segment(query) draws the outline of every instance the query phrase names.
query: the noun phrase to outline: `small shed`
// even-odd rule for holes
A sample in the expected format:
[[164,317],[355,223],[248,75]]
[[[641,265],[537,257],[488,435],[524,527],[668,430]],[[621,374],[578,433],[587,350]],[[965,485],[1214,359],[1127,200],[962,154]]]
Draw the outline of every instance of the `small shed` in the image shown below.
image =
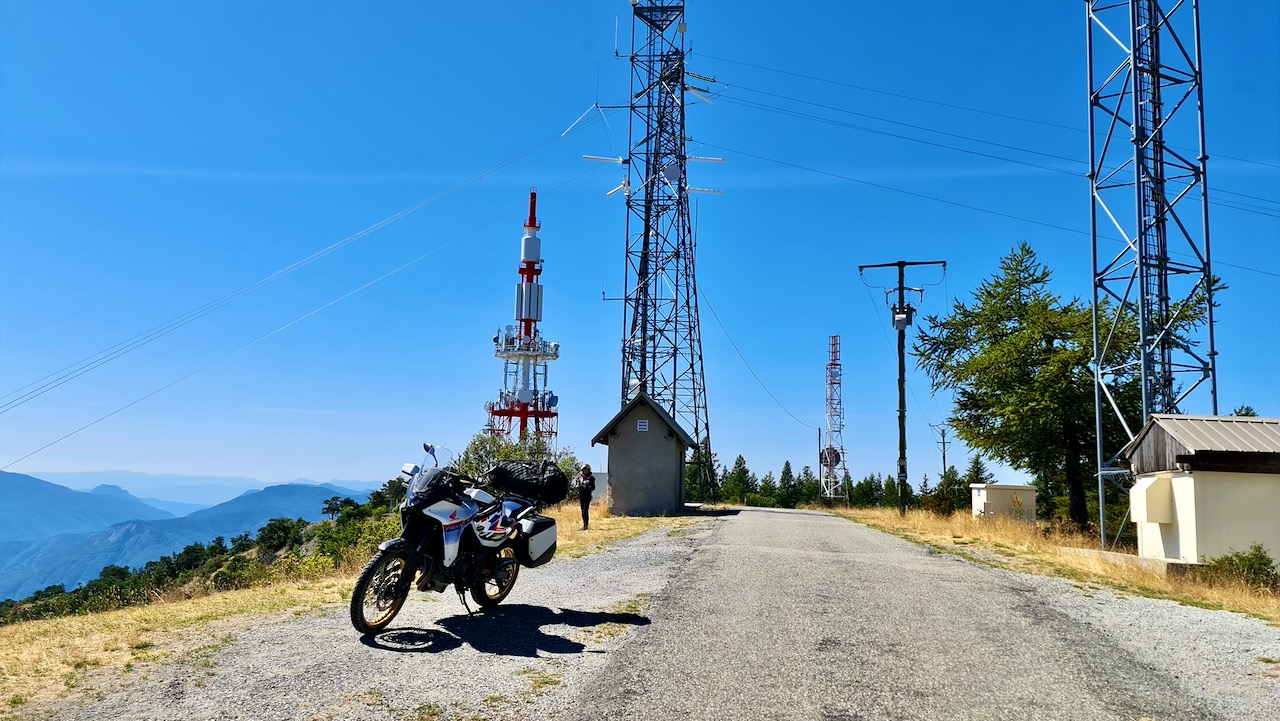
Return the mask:
[[1128,459],[1136,484],[1129,490],[1132,518],[1137,528],[1138,557],[1195,563],[1261,544],[1273,558],[1280,557],[1280,525],[1275,522],[1280,509],[1280,418],[1155,414],[1121,453]]
[[971,484],[972,517],[992,517],[998,515],[1034,522],[1036,518],[1036,490],[1034,486],[1015,484],[991,484]]
[[608,510],[615,515],[647,515],[674,514],[683,510],[686,449],[697,444],[665,410],[655,403],[647,394],[640,392],[592,438],[592,445],[601,444],[608,446],[609,487],[606,500]]

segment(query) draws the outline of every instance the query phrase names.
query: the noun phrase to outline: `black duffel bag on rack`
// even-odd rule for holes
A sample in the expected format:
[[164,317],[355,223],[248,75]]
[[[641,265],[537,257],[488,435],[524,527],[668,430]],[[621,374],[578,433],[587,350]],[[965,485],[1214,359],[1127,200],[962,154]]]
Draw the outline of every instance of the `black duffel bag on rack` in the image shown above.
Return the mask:
[[554,504],[563,501],[568,495],[569,480],[565,473],[554,463],[547,461],[522,461],[508,460],[499,462],[486,473],[487,480],[493,487],[501,492],[516,495],[541,504]]

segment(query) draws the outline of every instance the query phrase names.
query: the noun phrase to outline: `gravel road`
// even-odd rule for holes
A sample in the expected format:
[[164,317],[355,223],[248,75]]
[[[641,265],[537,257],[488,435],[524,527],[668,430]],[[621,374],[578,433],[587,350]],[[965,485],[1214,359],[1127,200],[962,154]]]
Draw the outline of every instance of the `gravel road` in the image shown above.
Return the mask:
[[414,594],[388,631],[363,641],[351,628],[344,605],[313,614],[219,624],[203,650],[172,663],[90,674],[80,694],[45,718],[128,721],[138,719],[388,719],[671,720],[1073,719],[1244,720],[1280,718],[1280,666],[1261,659],[1280,659],[1280,630],[1254,619],[981,566],[819,512],[752,509],[706,521],[681,532],[657,531],[581,558],[565,558],[524,573],[505,604],[469,618],[454,595]]

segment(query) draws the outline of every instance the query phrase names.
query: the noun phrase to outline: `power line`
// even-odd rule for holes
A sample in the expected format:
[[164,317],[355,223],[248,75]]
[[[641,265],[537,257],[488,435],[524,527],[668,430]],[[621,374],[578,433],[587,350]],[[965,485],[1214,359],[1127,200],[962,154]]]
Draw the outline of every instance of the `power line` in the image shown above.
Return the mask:
[[712,306],[704,291],[700,290],[698,295],[701,302],[705,303],[708,309],[735,351],[747,369],[766,393],[780,409],[799,424],[810,429],[818,430],[817,426],[810,425],[802,421],[789,411],[768,388],[751,366]]
[[717,56],[701,53],[699,56],[743,66],[750,67],[789,76],[801,78],[862,91],[955,109],[978,114],[1075,131],[1081,130],[1075,127],[984,110],[927,99],[909,95],[872,88],[805,74],[792,72]]
[[554,143],[560,139],[595,121],[597,117],[593,116],[584,123],[581,117],[562,133],[546,138],[522,151],[431,196],[338,241],[333,244],[230,293],[161,324],[3,395],[0,399],[12,398],[0,405],[1,415],[118,358],[188,325],[280,279],[432,204]]
[[[1030,118],[1002,113],[950,103],[858,85],[832,79],[819,77],[707,54],[699,52],[698,56],[742,66],[749,67],[788,76],[796,77],[871,93],[993,117],[1067,130],[1082,133],[1087,133],[1086,129],[1076,126],[1071,126]],[[1216,153],[1215,157],[1280,169],[1280,163],[1276,163]]]
[[[6,464],[0,470],[4,470],[51,447],[180,383],[216,366],[263,341],[380,282],[495,223],[499,220],[523,209],[523,204],[518,204],[487,222],[455,238],[312,310],[207,364],[160,387]],[[586,170],[547,191],[549,195],[595,170],[600,166],[591,166]]]
[[1074,234],[1089,235],[1086,231],[1037,220],[958,202],[848,176],[830,171],[826,171],[790,162],[767,157],[716,144],[703,142],[705,146],[797,169],[885,190],[996,216],[1060,230]]
[[[903,189],[794,163],[747,152],[725,146],[703,142],[704,146],[788,167],[876,188],[1009,219],[1059,230],[1074,234],[1089,236],[1090,232],[1006,213]],[[1274,277],[1280,277],[1280,273],[1242,265],[1230,263],[1215,259],[1213,264]],[[1107,239],[1119,242],[1125,242],[1118,238],[1111,237]]]
[[[992,154],[863,126],[724,94],[718,94],[717,99],[732,104],[831,125],[987,158],[1075,177],[1084,177],[1085,164],[1076,159],[935,129],[851,110],[736,85],[728,85],[799,104],[807,105],[967,141],[1065,161],[1080,166],[1079,170],[1065,169]],[[1215,198],[1209,204],[1235,210],[1280,219],[1280,215],[1272,211],[1277,209],[1259,207]],[[1215,193],[1228,194],[1266,202],[1280,202],[1234,191],[1215,188]]]
[[871,114],[854,111],[836,106],[814,102],[735,84],[726,83],[726,87],[737,88],[791,102],[815,107],[895,125],[945,136],[1017,151],[1028,153],[1079,164],[1081,162],[1076,158],[1038,151],[1000,143],[905,122]]
[[[940,143],[840,121],[747,100],[743,100],[729,96],[721,96],[720,100],[734,104],[766,110],[793,117],[810,120],[921,144],[955,151],[987,158],[1026,166],[1042,170],[1080,177],[1081,173],[1036,163],[1028,162]],[[968,138],[977,142],[987,142]]]

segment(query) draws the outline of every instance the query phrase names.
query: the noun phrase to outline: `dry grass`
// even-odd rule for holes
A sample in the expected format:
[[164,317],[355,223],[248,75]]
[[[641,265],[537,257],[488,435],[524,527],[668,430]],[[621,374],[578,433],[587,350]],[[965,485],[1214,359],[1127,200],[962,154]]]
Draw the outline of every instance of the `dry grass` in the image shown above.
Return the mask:
[[590,530],[581,530],[581,515],[578,502],[572,501],[558,505],[544,513],[555,519],[557,524],[557,554],[575,558],[595,552],[610,543],[639,535],[659,527],[682,527],[697,522],[698,518],[681,516],[665,517],[643,517],[613,516],[609,514],[603,503],[594,503],[589,510]]
[[[233,640],[234,620],[279,613],[307,614],[330,604],[346,603],[355,576],[368,558],[349,558],[330,577],[182,599],[107,612],[0,626],[0,718],[55,701],[81,685],[91,670],[115,670],[126,673],[150,663],[206,663],[215,651]],[[609,543],[638,535],[655,528],[687,525],[698,520],[684,517],[656,518],[610,517],[600,503],[591,508],[591,529],[582,532],[579,506],[575,502],[562,504],[547,512],[557,521],[558,539],[557,556],[577,557],[600,550]]]
[[331,580],[325,582],[234,591],[171,603],[162,603],[95,614],[13,624],[0,627],[0,697],[8,700],[20,697],[26,700],[8,705],[15,711],[25,704],[63,695],[66,689],[76,688],[89,668],[117,668],[129,672],[135,665],[167,660],[192,660],[207,656],[230,639],[224,634],[213,632],[211,623],[240,616],[269,614],[284,611],[305,612],[343,599],[350,586]]
[[1083,584],[1105,585],[1136,595],[1174,600],[1187,605],[1240,612],[1280,625],[1280,596],[1250,588],[1243,584],[1211,584],[1190,576],[1167,576],[1136,566],[1113,563],[1098,557],[1072,555],[1061,548],[1098,549],[1098,537],[1081,535],[1065,528],[1047,528],[1009,519],[975,519],[962,513],[945,518],[926,511],[912,510],[902,517],[896,509],[835,509],[838,514],[864,524],[932,546],[941,551],[964,556],[983,563],[1022,571],[1068,578]]

